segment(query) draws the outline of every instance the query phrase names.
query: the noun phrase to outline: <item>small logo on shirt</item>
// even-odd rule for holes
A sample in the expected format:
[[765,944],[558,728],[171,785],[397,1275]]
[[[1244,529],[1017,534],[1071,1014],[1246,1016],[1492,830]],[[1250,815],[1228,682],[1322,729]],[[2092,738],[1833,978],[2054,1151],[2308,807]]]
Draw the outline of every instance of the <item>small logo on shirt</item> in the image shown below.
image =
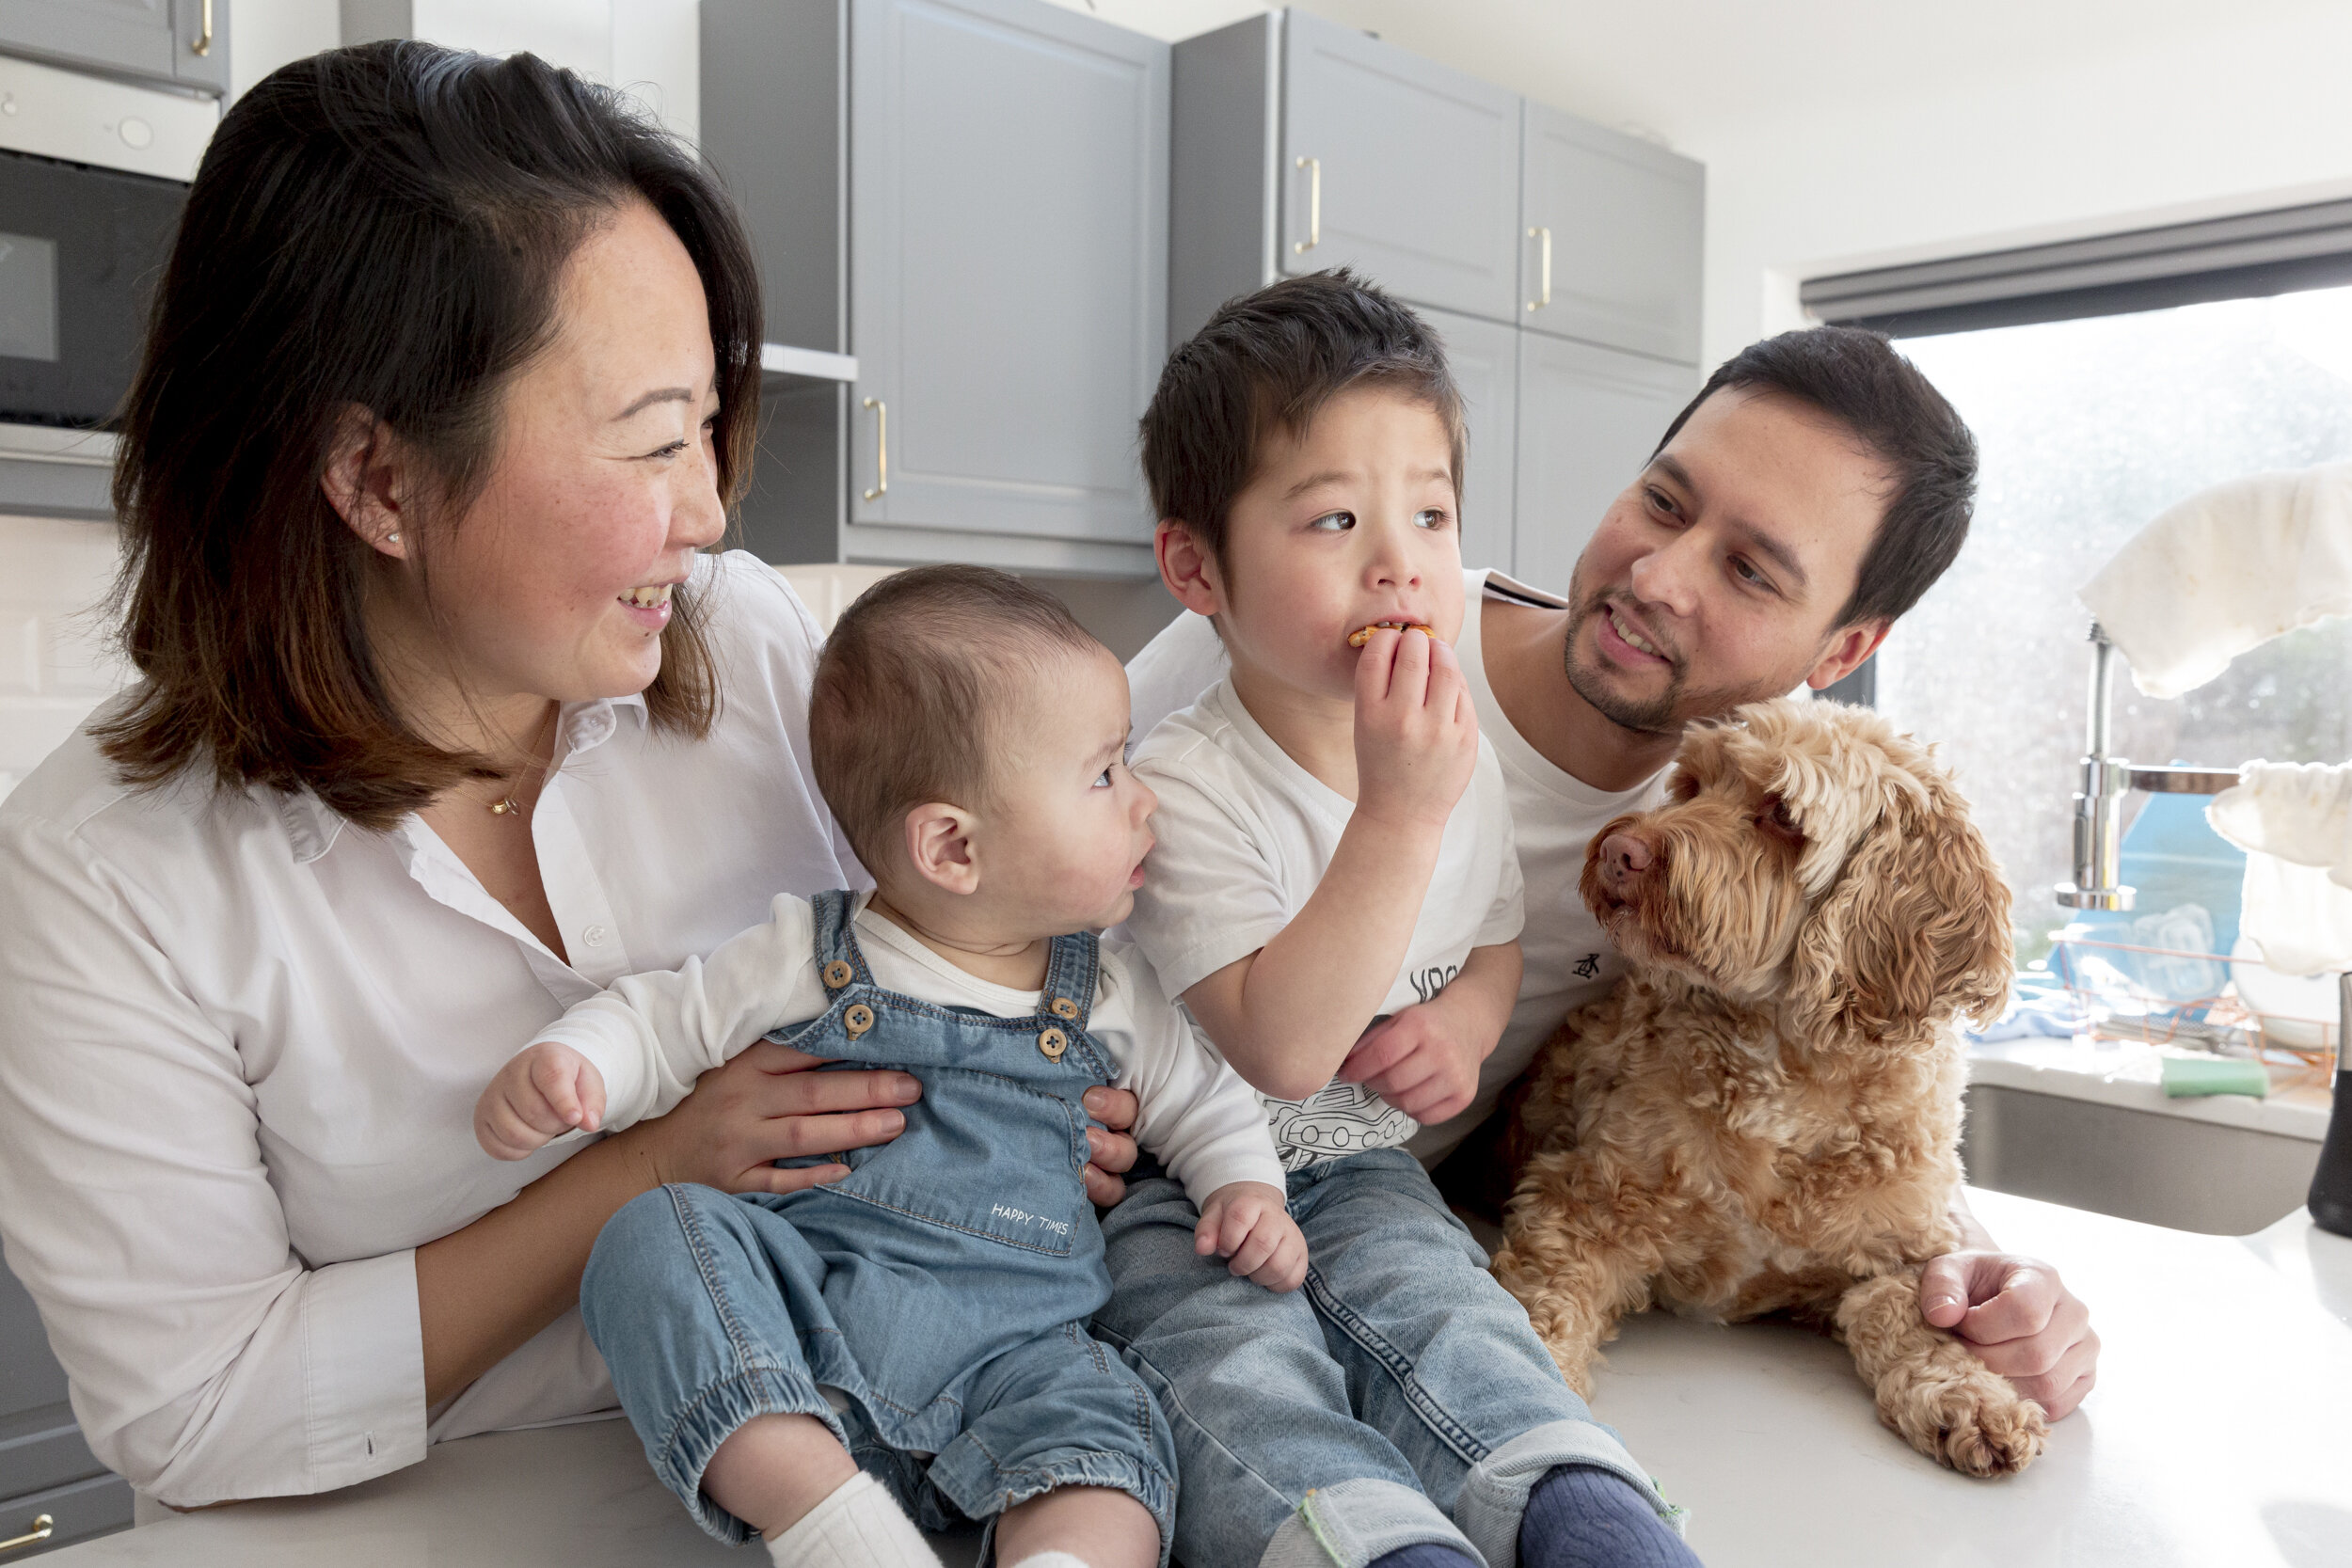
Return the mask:
[[1048,1219],[1002,1204],[994,1204],[991,1210],[992,1216],[1016,1224],[1041,1227],[1059,1236],[1068,1236],[1073,1228],[1070,1223]]
[[1573,972],[1578,977],[1586,978],[1596,977],[1600,970],[1601,955],[1597,953],[1589,953],[1577,962]]
[[1417,993],[1420,1002],[1430,1002],[1459,972],[1460,965],[1432,966],[1422,971],[1408,974],[1407,978]]

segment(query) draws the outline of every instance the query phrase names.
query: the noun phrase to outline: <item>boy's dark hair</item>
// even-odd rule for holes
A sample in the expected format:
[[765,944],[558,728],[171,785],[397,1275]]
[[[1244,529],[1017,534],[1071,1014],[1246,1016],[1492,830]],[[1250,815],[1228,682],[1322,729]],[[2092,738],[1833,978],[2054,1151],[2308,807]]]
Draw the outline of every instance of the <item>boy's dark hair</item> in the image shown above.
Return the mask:
[[1230,506],[1256,471],[1265,438],[1278,429],[1298,436],[1330,397],[1356,386],[1381,385],[1430,404],[1447,429],[1456,493],[1459,497],[1468,443],[1461,399],[1438,336],[1415,312],[1342,267],[1280,281],[1225,303],[1200,330],[1170,355],[1140,425],[1142,464],[1157,516],[1181,522],[1221,565]]
[[1003,752],[1014,702],[1048,660],[1063,653],[1107,651],[1051,595],[1002,571],[968,565],[933,565],[899,572],[868,588],[842,614],[826,639],[812,683],[809,716],[811,755],[818,784],[861,861],[880,878],[891,863],[895,836],[908,810],[937,800],[977,809],[988,803],[994,775],[990,760]]
[[1910,610],[1955,560],[1968,534],[1979,467],[1976,441],[1963,420],[1933,385],[1880,333],[1854,327],[1826,325],[1788,331],[1753,344],[1724,363],[1667,429],[1657,449],[1661,451],[1707,399],[1725,388],[1770,391],[1800,400],[1842,423],[1894,471],[1894,489],[1860,569],[1856,586],[1833,625],[1842,627],[1880,617],[1895,620]]

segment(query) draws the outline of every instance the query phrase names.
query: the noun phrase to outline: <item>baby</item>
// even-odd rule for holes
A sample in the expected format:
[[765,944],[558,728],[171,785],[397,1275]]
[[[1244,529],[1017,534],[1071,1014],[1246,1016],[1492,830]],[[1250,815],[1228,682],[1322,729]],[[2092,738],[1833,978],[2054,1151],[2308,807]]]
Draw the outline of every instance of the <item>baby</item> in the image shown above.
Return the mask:
[[1292,1291],[1306,1273],[1304,1241],[1286,1212],[1282,1173],[1257,1097],[1201,1044],[1134,949],[1091,934],[1126,917],[1142,877],[1154,798],[1124,766],[1129,695],[1119,663],[1049,596],[1000,572],[935,566],[887,578],[848,609],[827,641],[814,681],[809,736],[817,778],[877,890],[775,899],[771,920],[675,972],[631,976],[574,1008],[501,1070],[477,1107],[477,1134],[491,1154],[517,1159],[556,1136],[616,1129],[675,1105],[701,1074],[765,1036],[814,1055],[911,1072],[924,1086],[896,1141],[842,1154],[846,1178],[783,1196],[672,1186],[631,1201],[601,1234],[581,1284],[582,1315],[657,1471],[711,1534],[736,1541],[757,1529],[776,1562],[816,1568],[937,1563],[914,1528],[988,1520],[1000,1563],[1140,1568],[1168,1560],[1177,1488],[1172,1437],[1142,1381],[1085,1330],[1110,1290],[1102,1236],[1084,1187],[1088,1088],[1115,1084],[1138,1097],[1136,1134],[1199,1206],[1198,1243],[1259,1290]]
[[1296,1218],[1314,1259],[1302,1293],[1242,1293],[1191,1255],[1188,1209],[1174,1183],[1144,1180],[1104,1222],[1117,1292],[1096,1323],[1154,1387],[1174,1422],[1183,1474],[1176,1551],[1188,1563],[1447,1564],[1692,1563],[1648,1477],[1575,1394],[1405,1144],[1420,1128],[1462,1112],[1512,1010],[1520,971],[1521,889],[1503,779],[1452,649],[1464,611],[1457,512],[1465,443],[1461,403],[1437,340],[1412,312],[1343,272],[1289,279],[1228,305],[1171,356],[1142,426],[1164,581],[1187,607],[1212,618],[1231,660],[1230,677],[1151,732],[1133,765],[1157,795],[1158,848],[1128,928],[1233,1069],[1266,1096]]

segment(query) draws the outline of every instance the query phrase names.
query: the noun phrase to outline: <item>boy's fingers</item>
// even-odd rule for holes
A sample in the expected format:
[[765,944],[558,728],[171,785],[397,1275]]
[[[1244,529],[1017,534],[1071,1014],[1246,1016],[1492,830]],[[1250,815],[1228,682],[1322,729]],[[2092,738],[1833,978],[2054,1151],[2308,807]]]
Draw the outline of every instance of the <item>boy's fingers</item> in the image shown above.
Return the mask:
[[1277,1228],[1270,1225],[1262,1225],[1249,1231],[1235,1251],[1230,1268],[1230,1273],[1242,1277],[1254,1276],[1272,1257],[1280,1238],[1272,1232]]
[[1262,1210],[1255,1203],[1236,1202],[1228,1206],[1223,1221],[1220,1251],[1230,1257],[1242,1251],[1255,1229],[1261,1229]]
[[1361,1083],[1381,1075],[1410,1055],[1414,1049],[1414,1039],[1406,1031],[1391,1026],[1379,1026],[1361,1038],[1343,1061],[1337,1075],[1344,1081]]

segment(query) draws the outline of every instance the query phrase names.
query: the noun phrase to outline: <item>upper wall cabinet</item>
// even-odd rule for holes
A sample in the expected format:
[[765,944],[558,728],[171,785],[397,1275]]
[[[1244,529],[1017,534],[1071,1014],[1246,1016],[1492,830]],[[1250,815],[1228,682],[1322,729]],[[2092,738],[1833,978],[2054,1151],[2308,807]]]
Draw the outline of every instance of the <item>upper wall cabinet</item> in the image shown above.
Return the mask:
[[112,73],[171,81],[216,93],[227,91],[230,0],[0,0],[0,49]]
[[1148,546],[1152,523],[1135,459],[1135,427],[1155,386],[1166,346],[1168,47],[1152,39],[1031,0],[855,0],[850,44],[851,346],[859,366],[851,474],[868,476],[850,505],[852,532],[898,527]]
[[1521,103],[1517,95],[1312,15],[1294,10],[1288,16],[1282,98],[1283,240],[1278,256],[1285,273],[1299,274],[1347,264],[1419,303],[1499,321],[1514,319],[1518,262],[1513,237],[1518,208]]
[[771,381],[764,398],[761,455],[743,511],[746,540],[771,561],[977,562],[1017,570],[1148,576],[1152,521],[1135,457],[1136,430],[1166,355],[1169,51],[1162,42],[1037,0],[705,0],[701,12],[703,149],[740,201],[761,266],[771,340],[855,357],[852,385]]
[[1524,331],[1519,336],[1514,545],[1509,567],[1516,576],[1538,587],[1566,594],[1577,561],[1612,503],[1644,468],[1660,437],[1697,388],[1695,368]]
[[1699,359],[1704,209],[1704,166],[1661,148],[1532,103],[1525,115],[1521,212],[1526,257],[1523,324],[1534,330],[1687,363]]
[[1512,563],[1519,333],[1509,325],[1424,308],[1423,317],[1442,339],[1451,369],[1463,401],[1470,446],[1461,487],[1460,548],[1465,566],[1510,568]]

